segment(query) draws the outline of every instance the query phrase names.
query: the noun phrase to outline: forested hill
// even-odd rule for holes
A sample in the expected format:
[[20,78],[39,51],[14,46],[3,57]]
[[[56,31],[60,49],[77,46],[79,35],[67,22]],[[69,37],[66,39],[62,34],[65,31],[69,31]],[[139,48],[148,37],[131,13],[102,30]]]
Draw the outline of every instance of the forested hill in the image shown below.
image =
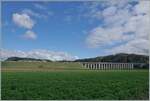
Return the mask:
[[39,59],[31,58],[27,58],[15,57],[11,57],[5,60],[8,61],[44,61],[51,62],[51,60],[43,59]]
[[119,54],[105,56],[101,56],[93,58],[79,59],[75,60],[75,62],[116,62],[131,63],[147,63],[148,65],[149,61],[149,56],[142,55],[132,54],[119,53]]

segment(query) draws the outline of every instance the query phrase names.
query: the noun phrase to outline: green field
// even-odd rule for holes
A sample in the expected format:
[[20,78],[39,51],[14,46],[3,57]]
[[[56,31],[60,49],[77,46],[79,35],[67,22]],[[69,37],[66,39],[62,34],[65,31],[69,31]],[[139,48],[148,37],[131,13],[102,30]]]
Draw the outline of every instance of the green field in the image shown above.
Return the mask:
[[2,69],[11,70],[34,70],[32,71],[43,70],[41,71],[46,70],[81,70],[85,69],[85,67],[84,69],[80,63],[69,63],[65,62],[67,63],[55,62],[2,62]]
[[122,99],[122,100],[126,99],[127,100],[132,99],[137,100],[144,99],[148,99],[149,93],[149,74],[148,70],[90,70],[82,68],[80,64],[78,63],[60,63],[56,62],[50,63],[32,63],[34,62],[29,63],[25,62],[26,63],[20,62],[7,62],[3,63],[2,64],[2,81],[1,88],[2,86],[1,93],[2,99],[27,99],[31,100],[32,99],[44,100],[52,99],[52,100],[56,99],[61,100],[65,99],[72,100],[70,99],[79,100],[106,100],[104,99],[111,100]]

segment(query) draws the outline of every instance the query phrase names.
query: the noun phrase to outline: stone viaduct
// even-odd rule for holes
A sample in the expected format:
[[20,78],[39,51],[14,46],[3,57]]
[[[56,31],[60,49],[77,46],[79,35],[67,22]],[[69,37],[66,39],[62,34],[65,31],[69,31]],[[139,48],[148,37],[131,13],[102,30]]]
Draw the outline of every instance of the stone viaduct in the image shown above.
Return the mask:
[[106,70],[125,70],[125,69],[129,70],[133,69],[133,63],[117,63],[103,62],[82,62],[82,66],[88,69],[93,69]]

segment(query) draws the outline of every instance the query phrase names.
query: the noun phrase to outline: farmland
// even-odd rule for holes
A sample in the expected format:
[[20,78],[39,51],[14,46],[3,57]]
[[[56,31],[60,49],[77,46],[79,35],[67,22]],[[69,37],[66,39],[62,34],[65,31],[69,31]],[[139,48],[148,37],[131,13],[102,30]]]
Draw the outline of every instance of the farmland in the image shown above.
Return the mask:
[[48,62],[44,63],[36,62],[6,62],[2,63],[2,83],[1,88],[2,86],[1,93],[2,99],[14,99],[45,100],[56,100],[54,99],[61,100],[65,99],[68,100],[100,100],[112,100],[123,99],[121,100],[127,99],[125,100],[134,99],[132,100],[148,99],[149,93],[148,95],[149,89],[149,82],[148,80],[149,74],[148,70],[106,70],[90,70],[80,67],[82,66],[78,63],[66,63],[52,62],[48,63]]

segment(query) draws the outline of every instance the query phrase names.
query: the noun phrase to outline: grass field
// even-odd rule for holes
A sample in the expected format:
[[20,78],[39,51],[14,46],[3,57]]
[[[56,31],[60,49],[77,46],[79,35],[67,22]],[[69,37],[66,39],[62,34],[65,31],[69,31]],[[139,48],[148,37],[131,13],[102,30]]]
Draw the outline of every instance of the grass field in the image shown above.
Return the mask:
[[42,100],[47,99],[45,100],[52,99],[56,99],[60,100],[65,99],[72,100],[70,99],[91,100],[99,100],[97,99],[103,100],[105,99],[110,100],[123,99],[121,100],[128,99],[126,100],[132,99],[137,100],[144,99],[148,99],[149,93],[148,95],[149,89],[149,75],[148,70],[130,70],[132,71],[126,70],[107,70],[109,71],[103,70],[89,70],[82,68],[80,64],[78,63],[32,63],[12,62],[2,63],[2,87],[1,92],[2,99],[30,99],[28,100],[35,99]]
[[82,67],[80,63],[69,63],[65,62],[67,63],[55,62],[2,62],[2,70],[8,70],[6,71],[11,70],[31,70],[29,71],[33,70],[31,71],[44,70],[81,70],[86,69]]

